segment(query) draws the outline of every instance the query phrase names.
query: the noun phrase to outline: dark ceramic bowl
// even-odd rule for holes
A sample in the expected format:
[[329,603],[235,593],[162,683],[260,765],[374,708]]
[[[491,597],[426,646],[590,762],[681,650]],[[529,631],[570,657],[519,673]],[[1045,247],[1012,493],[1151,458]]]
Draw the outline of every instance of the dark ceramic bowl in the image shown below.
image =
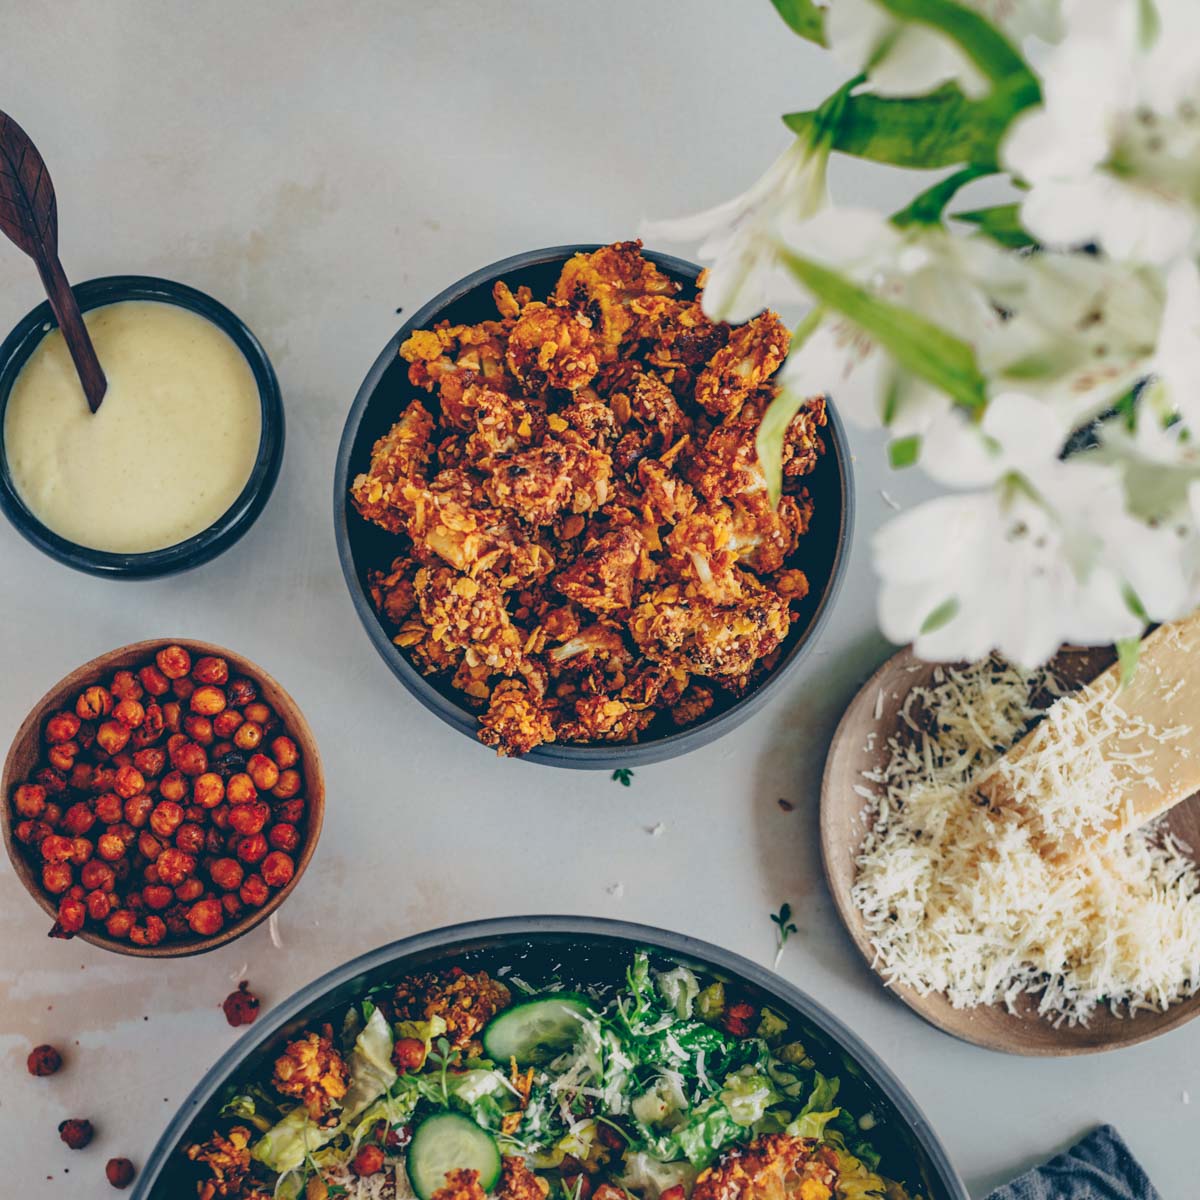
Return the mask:
[[[414,389],[407,380],[407,363],[398,356],[399,345],[413,332],[445,319],[453,323],[472,323],[496,317],[491,285],[501,278],[514,288],[527,284],[536,298],[550,293],[563,265],[575,253],[599,248],[592,244],[546,248],[504,259],[459,280],[414,313],[382,351],[358,391],[345,424],[335,467],[334,494],[335,533],[344,576],[359,616],[374,646],[397,678],[429,710],[477,743],[478,718],[448,682],[423,675],[396,644],[371,603],[366,577],[372,568],[386,568],[396,555],[396,537],[359,517],[349,499],[349,484],[368,466],[372,444],[394,424],[404,406],[415,396],[436,409],[437,397]],[[806,481],[815,503],[814,517],[798,561],[811,585],[774,668],[741,697],[722,696],[703,720],[680,731],[665,716],[650,726],[636,743],[544,744],[523,757],[528,761],[564,767],[606,770],[643,765],[683,754],[728,733],[760,708],[799,663],[826,620],[846,568],[853,516],[850,458],[844,428],[831,408],[825,436],[827,451]],[[683,296],[693,295],[699,267],[674,257],[644,250],[645,256],[684,286]]]
[[262,344],[234,313],[203,292],[167,279],[133,275],[95,278],[72,288],[82,311],[121,301],[138,300],[175,304],[205,317],[225,332],[244,355],[254,375],[260,395],[262,417],[260,447],[248,481],[233,505],[211,526],[183,542],[156,551],[134,554],[113,553],[84,547],[60,537],[41,522],[23,502],[12,481],[2,435],[8,399],[17,376],[44,335],[57,325],[47,302],[40,304],[15,327],[0,347],[0,506],[16,529],[43,552],[77,570],[109,578],[135,579],[173,574],[201,565],[226,550],[248,530],[264,507],[277,480],[284,448],[285,420],[277,379]]
[[329,1021],[338,1027],[346,1009],[370,988],[414,974],[459,965],[471,970],[515,967],[522,979],[536,986],[558,976],[578,984],[620,983],[634,949],[647,948],[661,965],[691,964],[711,976],[736,983],[749,1002],[773,1007],[786,1017],[822,1072],[840,1078],[839,1100],[858,1113],[870,1111],[876,1120],[871,1137],[883,1153],[889,1170],[927,1200],[968,1200],[967,1192],[929,1123],[905,1088],[872,1050],[821,1005],[768,970],[744,958],[698,940],[645,926],[594,918],[545,916],[503,918],[450,927],[394,942],[351,961],[325,975],[264,1015],[209,1071],[165,1130],[147,1161],[133,1191],[133,1200],[171,1200],[195,1194],[195,1171],[182,1152],[185,1145],[208,1138],[218,1112],[240,1083],[270,1073],[272,1061],[303,1028]]

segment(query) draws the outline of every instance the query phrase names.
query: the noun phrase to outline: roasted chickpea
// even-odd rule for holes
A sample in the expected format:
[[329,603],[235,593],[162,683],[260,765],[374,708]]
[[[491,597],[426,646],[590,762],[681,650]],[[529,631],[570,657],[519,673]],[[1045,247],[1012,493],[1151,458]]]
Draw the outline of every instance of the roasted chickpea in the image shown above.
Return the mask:
[[67,789],[67,781],[64,775],[52,768],[46,767],[36,772],[34,776],[34,782],[44,787],[48,796],[59,794]]
[[275,737],[271,742],[269,748],[272,757],[280,769],[284,770],[296,766],[300,759],[299,749],[293,739],[284,735]]
[[72,866],[66,861],[46,862],[42,869],[42,884],[45,890],[53,895],[60,895],[65,892],[71,887],[74,878]]
[[192,670],[192,677],[198,684],[225,685],[229,679],[229,669],[227,661],[223,658],[214,656],[204,656],[197,660]]
[[102,890],[93,890],[86,895],[85,900],[87,915],[92,921],[101,922],[108,917],[114,906],[114,901],[110,892]]
[[43,822],[53,827],[57,826],[61,820],[62,816],[62,809],[61,805],[52,802],[48,802],[43,812],[42,817]]
[[213,718],[213,724],[214,734],[218,737],[224,739],[230,738],[244,721],[242,714],[236,709],[227,708]]
[[296,769],[289,769],[281,772],[278,783],[272,790],[272,794],[279,799],[289,799],[298,795],[302,787],[302,777]]
[[200,936],[212,936],[221,931],[225,922],[224,910],[219,899],[200,899],[188,910],[187,921],[193,932]]
[[157,697],[164,695],[170,688],[170,681],[156,666],[148,665],[140,669],[138,677],[147,694]]
[[271,827],[267,834],[269,843],[272,848],[293,854],[299,847],[302,840],[296,826],[286,823],[277,823]]
[[29,1074],[36,1077],[47,1077],[56,1073],[62,1067],[62,1056],[56,1048],[47,1044],[42,1044],[34,1048],[27,1057],[27,1069]]
[[110,719],[101,724],[97,730],[96,741],[101,750],[110,755],[119,754],[129,743],[131,732],[129,728],[118,721]]
[[138,853],[149,862],[154,863],[163,851],[163,845],[159,838],[148,830],[144,830],[139,834],[137,842]]
[[45,730],[45,741],[50,744],[67,742],[73,739],[78,731],[81,722],[78,716],[71,712],[62,711],[57,713],[48,720]]
[[155,862],[161,882],[172,887],[177,886],[195,873],[197,862],[195,855],[175,847],[167,847]]
[[189,785],[187,778],[179,770],[174,770],[163,776],[159,786],[159,794],[164,799],[178,802],[183,800],[188,795]]
[[246,835],[258,834],[263,830],[270,815],[269,806],[264,802],[256,801],[251,803],[239,805],[231,808],[229,812],[229,826],[239,834]]
[[109,936],[120,939],[127,939],[135,920],[134,913],[127,908],[114,910],[105,921],[105,928]]
[[161,710],[164,729],[173,732],[180,730],[182,715],[182,706],[176,701],[172,700],[162,704]]
[[228,919],[233,920],[237,919],[241,914],[243,906],[237,894],[233,892],[226,892],[219,897],[221,904]]
[[166,838],[173,836],[183,820],[183,809],[177,802],[162,800],[153,810],[150,816],[149,823],[152,830],[161,837]]
[[274,806],[274,813],[277,820],[282,823],[297,825],[303,819],[305,808],[305,801],[300,796],[282,801]]
[[169,751],[172,766],[186,775],[194,777],[206,773],[208,765],[207,755],[203,747],[191,741],[186,741]]
[[204,891],[204,885],[198,877],[192,876],[181,883],[175,890],[176,897],[180,902],[190,903],[200,898]]
[[47,760],[54,768],[63,772],[69,772],[72,768],[79,753],[79,745],[75,740],[52,745],[47,752]]
[[241,708],[257,699],[258,693],[257,687],[253,681],[244,677],[239,677],[232,680],[226,690],[229,704],[234,707]]
[[360,1177],[374,1175],[383,1170],[386,1161],[384,1152],[378,1145],[368,1144],[360,1148],[351,1163],[351,1169],[355,1175]]
[[144,691],[140,683],[130,670],[120,670],[115,674],[109,689],[118,702],[127,699],[138,701],[142,698]]
[[239,773],[231,776],[226,783],[226,797],[231,805],[241,805],[256,801],[258,793],[253,781],[247,773]]
[[171,687],[172,693],[181,704],[185,704],[195,692],[196,688],[196,684],[189,678],[172,680]]
[[204,685],[196,688],[190,697],[189,706],[192,712],[198,715],[212,717],[223,711],[227,706],[225,693],[218,687],[211,685]]
[[244,705],[242,709],[245,719],[264,726],[271,722],[273,715],[272,709],[265,703],[258,701]]
[[125,822],[135,829],[144,827],[149,820],[150,815],[155,805],[155,799],[149,794],[144,792],[125,801],[123,813]]
[[265,837],[258,833],[243,837],[237,843],[236,852],[239,859],[244,862],[254,864],[262,862],[270,851]]
[[200,825],[188,822],[180,826],[175,838],[175,845],[177,849],[189,854],[198,854],[204,849],[205,839],[205,831]]
[[126,799],[144,792],[146,788],[146,779],[135,766],[122,766],[117,770],[114,789],[118,795]]
[[91,764],[77,762],[69,773],[67,782],[70,787],[76,790],[91,790],[91,785],[94,769]]
[[168,907],[175,899],[171,888],[162,884],[152,884],[144,887],[141,893],[143,901],[148,909],[160,911]]
[[148,915],[143,923],[136,923],[132,925],[129,935],[131,941],[138,945],[152,946],[160,943],[166,935],[166,926],[163,920],[158,916]]
[[18,823],[15,829],[15,835],[22,844],[38,847],[45,838],[51,835],[51,828],[43,821],[25,820]]
[[269,889],[261,876],[257,873],[249,875],[245,878],[239,889],[239,898],[247,905],[253,907],[262,907],[267,901],[269,897]]
[[249,720],[244,720],[238,727],[233,736],[234,745],[242,750],[249,751],[256,750],[261,744],[263,737],[263,730],[261,725]]
[[27,783],[18,786],[13,795],[13,804],[16,810],[21,816],[32,819],[36,819],[42,815],[46,807],[47,797],[46,789],[40,785]]
[[191,740],[202,746],[211,746],[215,740],[212,722],[208,717],[189,715],[183,720],[183,730]]
[[419,1071],[424,1064],[426,1057],[425,1045],[422,1040],[415,1038],[400,1038],[395,1041],[392,1054],[392,1061],[401,1075]]
[[96,847],[97,855],[108,862],[115,862],[123,857],[127,848],[127,842],[118,835],[111,833],[104,833],[98,838]]
[[102,686],[96,685],[87,688],[77,697],[75,708],[76,715],[83,721],[94,721],[106,716],[112,711],[114,702],[111,694]]
[[192,790],[192,798],[195,804],[204,809],[212,809],[222,802],[225,796],[225,783],[216,773],[206,772],[196,778]]
[[229,815],[230,809],[227,804],[222,803],[209,811],[209,819],[213,828],[210,833],[215,831],[218,835],[223,831],[229,829]]
[[257,788],[261,791],[269,791],[277,785],[280,775],[279,769],[272,759],[262,754],[254,754],[247,763],[247,771]]
[[187,675],[191,668],[191,657],[189,652],[181,646],[171,645],[159,650],[156,656],[156,665],[165,677],[172,680],[179,679]]
[[293,860],[289,855],[280,851],[271,851],[263,861],[261,871],[264,881],[271,887],[280,888],[289,883],[294,874],[295,868]]
[[133,759],[133,765],[147,778],[156,778],[162,774],[166,764],[166,754],[160,747],[143,748],[136,752]]
[[71,839],[71,853],[68,861],[77,866],[81,866],[91,859],[95,851],[95,847],[92,841],[82,836],[78,836]]
[[135,1177],[135,1169],[133,1164],[129,1159],[122,1157],[115,1157],[109,1159],[105,1167],[105,1175],[110,1185],[115,1189],[122,1190],[128,1187]]
[[90,891],[112,891],[115,886],[115,875],[111,867],[101,861],[94,859],[83,865],[80,874],[80,881],[83,886]]
[[145,709],[138,699],[125,698],[118,702],[113,710],[112,717],[132,730],[140,727],[145,719]]
[[226,891],[232,891],[239,888],[244,878],[243,866],[234,859],[225,857],[218,859],[209,866],[209,874],[216,886]]
[[80,751],[90,750],[95,745],[96,726],[94,722],[86,721],[81,721],[80,727],[74,740]]
[[89,804],[78,802],[68,807],[63,816],[61,825],[65,833],[72,837],[80,837],[91,829],[97,819]]
[[59,863],[67,861],[71,854],[71,838],[56,834],[52,834],[43,840],[40,847],[41,854],[44,861],[50,863]]

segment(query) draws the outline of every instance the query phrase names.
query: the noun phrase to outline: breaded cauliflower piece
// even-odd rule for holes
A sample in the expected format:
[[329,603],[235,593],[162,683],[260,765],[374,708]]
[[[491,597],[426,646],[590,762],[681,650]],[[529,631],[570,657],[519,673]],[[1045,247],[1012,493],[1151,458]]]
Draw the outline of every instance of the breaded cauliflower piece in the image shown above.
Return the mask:
[[747,1145],[735,1147],[723,1153],[718,1162],[701,1173],[694,1186],[691,1200],[831,1200],[839,1175],[836,1151],[812,1139],[795,1137],[780,1133],[761,1136]]
[[431,1200],[486,1200],[486,1194],[479,1182],[479,1171],[472,1169],[457,1169],[446,1172],[446,1183],[432,1193]]
[[607,503],[613,463],[609,455],[580,441],[547,438],[541,445],[497,460],[484,485],[485,491],[496,508],[512,510],[522,519],[536,526],[550,525],[562,512],[590,513]]
[[503,1156],[501,1177],[494,1191],[494,1200],[545,1200],[549,1193],[549,1182],[529,1169],[524,1159],[514,1156]]
[[400,532],[404,528],[406,515],[403,493],[404,487],[413,480],[422,478],[432,452],[430,441],[434,426],[433,417],[417,399],[407,406],[399,421],[374,444],[367,472],[358,475],[351,488],[351,495],[357,511],[366,519],[372,521],[392,533]]
[[473,387],[463,397],[470,404],[474,427],[463,448],[463,458],[477,469],[486,469],[493,459],[529,447],[546,433],[545,407],[533,401],[485,388]]
[[487,711],[480,717],[479,739],[483,744],[494,747],[501,756],[519,756],[541,744],[554,741],[556,736],[551,707],[538,690],[530,686],[527,682],[511,679],[503,681],[493,690]]
[[401,556],[394,559],[388,572],[373,570],[368,573],[368,585],[374,607],[393,625],[400,626],[416,607],[416,596],[413,584],[418,564],[408,556]]
[[671,718],[675,725],[681,727],[694,724],[714,705],[715,694],[711,688],[693,681],[679,700],[670,710]]
[[695,400],[711,415],[726,418],[736,416],[747,398],[777,370],[786,357],[791,336],[775,313],[769,311],[761,314],[748,323],[732,330],[727,344],[715,354],[696,380]]
[[647,354],[648,363],[663,372],[671,383],[681,376],[687,381],[728,342],[730,329],[726,323],[713,323],[704,313],[699,299],[685,301],[670,297],[652,296],[633,300],[629,306],[636,320],[636,336],[651,341]]
[[445,972],[424,974],[407,979],[398,985],[393,996],[394,1019],[398,1021],[427,1021],[436,1016],[441,1017],[446,1025],[445,1037],[454,1048],[463,1049],[475,1041],[482,1030],[495,1015],[511,1003],[511,994],[506,986],[482,970],[471,975],[458,967]]
[[731,535],[729,543],[739,562],[761,575],[767,575],[781,569],[786,561],[796,550],[801,536],[807,531],[812,512],[810,503],[802,503],[792,496],[782,496],[778,508],[772,508],[765,490],[736,495],[731,506]]
[[594,336],[588,320],[566,308],[532,302],[524,307],[509,336],[506,359],[509,368],[522,385],[535,392],[549,387],[575,391],[589,383],[599,368]]
[[272,1083],[280,1094],[300,1099],[313,1120],[322,1121],[341,1101],[347,1091],[349,1075],[347,1064],[332,1042],[330,1030],[321,1035],[311,1032],[287,1045],[283,1054],[275,1060]]
[[558,434],[569,426],[590,445],[607,452],[617,441],[619,434],[617,419],[608,400],[604,399],[591,387],[585,387],[574,393],[569,403],[549,418],[549,428]]
[[401,345],[400,354],[410,365],[408,374],[411,385],[429,391],[437,390],[441,410],[441,425],[468,430],[471,424],[470,389],[475,385],[483,385],[494,390],[512,391],[512,381],[506,368],[505,348],[513,321],[485,321],[473,326],[451,326],[444,320],[432,330],[417,331]]
[[574,719],[567,719],[560,724],[559,732],[564,741],[636,741],[638,736],[653,720],[656,714],[650,709],[637,707],[617,697],[601,694],[583,696],[574,703]]
[[[656,374],[645,372],[637,375],[628,394],[629,414],[648,432],[656,433],[660,449],[666,450],[681,436],[691,432],[692,422],[683,411],[671,390]],[[612,403],[616,409],[618,402],[615,396]]]
[[469,666],[483,665],[495,673],[511,676],[521,669],[528,634],[512,624],[501,589],[488,578],[474,578],[445,567],[433,568],[423,567],[416,574],[414,587],[422,618],[432,638],[450,653],[464,652]]
[[593,612],[602,615],[628,608],[632,603],[638,565],[644,546],[643,536],[635,528],[622,528],[611,531],[588,543],[586,549],[573,562],[554,577],[553,585],[562,595]]
[[657,460],[644,458],[637,466],[637,476],[642,488],[642,513],[648,522],[658,525],[674,525],[695,512],[697,505],[696,495],[688,483]]
[[227,1137],[216,1131],[208,1142],[189,1145],[185,1152],[189,1159],[207,1168],[212,1177],[199,1183],[198,1192],[199,1200],[211,1200],[215,1197],[236,1197],[240,1192],[251,1168],[250,1141],[252,1136],[250,1128],[239,1125],[230,1128]]

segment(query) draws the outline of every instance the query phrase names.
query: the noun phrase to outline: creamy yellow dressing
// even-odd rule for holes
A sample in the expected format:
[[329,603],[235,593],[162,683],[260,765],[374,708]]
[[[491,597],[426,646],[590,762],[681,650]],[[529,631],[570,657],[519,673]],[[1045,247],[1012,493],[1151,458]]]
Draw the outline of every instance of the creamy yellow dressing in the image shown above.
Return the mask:
[[55,329],[40,342],[13,384],[4,422],[4,444],[12,479],[24,503],[50,530],[78,545],[109,552],[142,553],[174,545],[206,529],[233,504],[249,478],[261,439],[261,409],[257,384],[247,360],[227,334],[204,317],[175,305],[150,301],[122,301],[83,314],[109,385],[97,414],[91,414],[60,330]]

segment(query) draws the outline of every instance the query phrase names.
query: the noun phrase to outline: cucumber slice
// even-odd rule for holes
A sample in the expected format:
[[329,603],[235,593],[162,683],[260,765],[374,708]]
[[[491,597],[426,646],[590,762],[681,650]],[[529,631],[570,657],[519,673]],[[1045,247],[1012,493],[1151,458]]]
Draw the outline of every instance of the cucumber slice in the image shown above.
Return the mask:
[[583,997],[572,993],[559,993],[518,1003],[496,1016],[484,1029],[482,1039],[487,1056],[498,1064],[505,1064],[515,1057],[518,1063],[525,1064],[545,1061],[574,1044],[580,1036],[580,1019],[593,1015],[592,1005]]
[[495,1140],[472,1120],[458,1113],[440,1112],[427,1118],[415,1130],[407,1154],[406,1167],[410,1182],[419,1200],[431,1200],[433,1193],[445,1185],[447,1172],[462,1169],[479,1172],[479,1183],[485,1192],[490,1192],[498,1182],[501,1171],[501,1157]]

